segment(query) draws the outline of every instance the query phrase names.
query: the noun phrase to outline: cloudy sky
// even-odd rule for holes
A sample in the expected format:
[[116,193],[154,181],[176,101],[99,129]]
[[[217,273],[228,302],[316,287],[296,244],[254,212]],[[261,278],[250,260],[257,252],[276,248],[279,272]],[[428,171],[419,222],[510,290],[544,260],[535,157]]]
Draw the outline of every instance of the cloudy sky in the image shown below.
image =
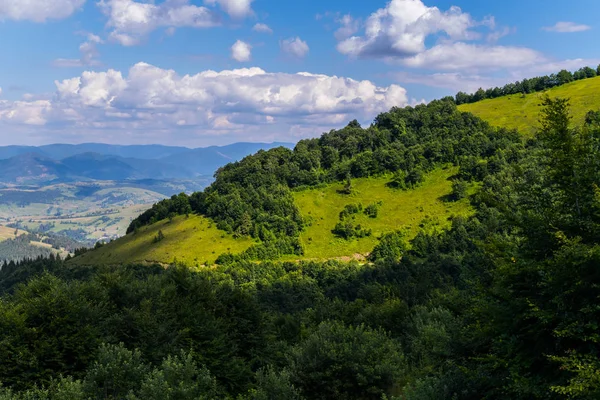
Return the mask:
[[0,145],[97,142],[127,144],[158,143],[184,145],[192,147],[241,141],[294,141],[340,127],[355,118],[368,125],[379,112],[398,106],[414,104],[450,94],[503,84],[520,78],[599,64],[598,23],[600,0],[504,0],[500,1],[466,0],[23,0],[0,0]]

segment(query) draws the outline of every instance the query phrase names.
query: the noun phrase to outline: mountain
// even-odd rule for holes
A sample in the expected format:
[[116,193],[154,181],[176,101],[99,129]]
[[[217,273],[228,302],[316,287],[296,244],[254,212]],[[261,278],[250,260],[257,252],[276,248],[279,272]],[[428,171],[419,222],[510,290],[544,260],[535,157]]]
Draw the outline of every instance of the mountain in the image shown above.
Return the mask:
[[568,98],[571,105],[570,112],[575,124],[583,123],[587,111],[600,109],[600,76],[568,83],[542,92],[532,93],[526,95],[518,94],[504,96],[492,99],[487,99],[472,103],[459,105],[458,110],[470,112],[494,125],[511,129],[516,129],[528,136],[532,136],[539,126],[538,117],[541,107],[541,98],[546,94],[553,98],[557,97]]
[[159,159],[164,163],[188,169],[200,175],[211,175],[220,167],[230,162],[237,161],[260,150],[268,150],[272,148],[283,146],[289,148],[293,148],[294,144],[290,143],[237,143],[225,146],[215,146],[190,150]]
[[127,158],[150,159],[158,159],[191,150],[186,147],[181,147],[158,145],[116,145],[96,143],[85,143],[76,145],[68,144],[55,144],[38,146],[41,153],[58,160],[84,153],[98,153],[98,154],[115,156]]
[[141,180],[145,179],[162,180],[192,180],[201,177],[211,177],[218,168],[230,162],[239,160],[259,150],[282,146],[290,148],[294,144],[286,143],[237,143],[227,146],[192,149],[157,145],[122,146],[93,144],[67,145],[60,144],[36,147],[18,146],[0,147],[0,157],[8,157],[0,160],[0,186],[19,184],[32,184],[39,185],[80,180]]
[[68,181],[73,178],[71,169],[59,161],[54,160],[38,153],[24,153],[5,160],[0,160],[0,181],[22,185],[41,184],[57,180]]

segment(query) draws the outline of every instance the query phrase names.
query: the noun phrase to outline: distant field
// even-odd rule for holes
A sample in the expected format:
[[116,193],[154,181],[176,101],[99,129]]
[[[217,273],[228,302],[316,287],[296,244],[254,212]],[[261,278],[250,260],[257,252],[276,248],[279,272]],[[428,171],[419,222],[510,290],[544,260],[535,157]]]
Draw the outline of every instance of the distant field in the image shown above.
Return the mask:
[[[324,188],[307,190],[295,193],[295,199],[303,215],[312,219],[313,223],[302,233],[301,238],[306,250],[305,259],[325,259],[367,254],[375,246],[381,234],[399,229],[406,229],[410,235],[415,235],[424,221],[426,227],[442,229],[450,225],[449,218],[453,215],[469,215],[472,211],[467,199],[456,202],[445,202],[441,199],[452,191],[449,178],[457,172],[455,168],[440,169],[427,176],[425,183],[414,190],[404,191],[387,188],[388,177],[358,179],[352,180],[355,191],[352,195],[343,195],[336,192],[343,184],[333,184]],[[235,239],[221,231],[209,219],[199,216],[179,216],[171,222],[165,221],[143,228],[136,234],[130,234],[103,247],[75,259],[77,264],[112,264],[134,262],[150,262],[171,263],[175,260],[191,266],[212,264],[220,254],[228,252],[235,254],[243,251],[254,243],[251,239]],[[355,221],[374,231],[371,237],[348,241],[336,238],[331,232],[338,220],[340,212],[346,204],[361,202],[365,206],[382,201],[378,217],[374,219],[359,214]],[[152,243],[160,229],[166,238],[157,243]],[[299,259],[296,255],[286,259]]]
[[480,101],[475,103],[459,105],[459,110],[470,112],[494,125],[518,130],[528,136],[533,135],[538,125],[538,118],[540,110],[540,98],[545,94],[554,97],[570,98],[572,116],[575,123],[579,124],[583,122],[586,113],[591,110],[600,110],[600,77],[595,77],[574,82],[542,92],[525,95],[514,95]]
[[21,230],[17,230],[16,236],[15,233],[15,228],[11,228],[3,226],[0,225],[0,241],[6,240],[8,239],[12,239],[23,234],[25,234],[28,232]]
[[[404,228],[412,238],[421,228],[420,224],[427,219],[426,228],[436,226],[441,229],[449,226],[449,216],[469,215],[472,211],[467,198],[457,202],[443,202],[442,197],[450,194],[452,182],[448,179],[458,171],[454,168],[436,171],[428,175],[425,182],[414,190],[405,191],[387,188],[386,183],[390,182],[390,177],[356,179],[351,182],[356,192],[348,196],[337,192],[344,185],[340,184],[329,185],[325,188],[307,190],[295,193],[295,200],[304,216],[310,218],[313,222],[300,236],[305,249],[305,257],[321,259],[367,254],[376,245],[381,234]],[[347,240],[335,237],[331,231],[339,220],[339,214],[347,204],[360,203],[364,206],[382,201],[377,218],[370,218],[363,214],[357,214],[354,222],[373,231],[373,236],[359,239]]]
[[[237,239],[217,229],[215,224],[208,219],[201,216],[192,215],[188,219],[184,216],[178,216],[171,222],[165,220],[141,229],[135,234],[128,235],[92,252],[83,255],[73,261],[79,264],[112,264],[134,262],[148,262],[171,263],[176,260],[191,266],[208,264],[212,265],[219,255],[226,252],[239,253],[251,246],[253,242],[249,238]],[[153,243],[153,239],[158,235],[159,230],[163,232],[165,238],[157,243]]]

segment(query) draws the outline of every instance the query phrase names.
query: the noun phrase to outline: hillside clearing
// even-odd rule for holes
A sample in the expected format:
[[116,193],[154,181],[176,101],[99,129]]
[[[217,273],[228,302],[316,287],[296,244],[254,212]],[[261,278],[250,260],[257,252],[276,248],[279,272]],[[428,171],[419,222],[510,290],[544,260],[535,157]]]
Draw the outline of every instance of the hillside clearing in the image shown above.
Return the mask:
[[[112,264],[136,262],[147,262],[170,263],[177,261],[190,266],[212,264],[220,254],[228,252],[240,253],[252,245],[252,240],[247,238],[236,239],[222,231],[216,228],[216,224],[204,217],[190,214],[189,218],[182,216],[175,217],[172,222],[165,220],[141,229],[136,234],[130,234],[93,251],[76,258],[74,262],[81,264]],[[165,238],[154,244],[154,239],[161,230]]]
[[[415,189],[406,191],[388,188],[386,184],[390,181],[391,176],[372,178],[356,179],[352,181],[354,192],[350,195],[337,193],[344,185],[340,183],[333,184],[324,188],[310,189],[295,193],[295,200],[304,217],[311,219],[312,223],[301,235],[306,258],[324,259],[366,254],[373,249],[382,234],[401,229],[406,229],[409,238],[414,237],[420,229],[438,227],[440,230],[449,226],[451,216],[468,215],[473,212],[467,198],[457,202],[446,202],[442,199],[452,191],[450,178],[458,171],[454,168],[437,170],[427,175],[425,182]],[[381,201],[377,218],[370,218],[362,213],[356,215],[354,221],[364,228],[372,230],[372,235],[364,238],[348,240],[336,237],[331,231],[339,221],[339,215],[345,205],[361,203],[363,207]]]
[[571,114],[573,118],[573,123],[579,125],[584,121],[585,115],[589,110],[600,110],[600,76],[577,81],[553,88],[543,92],[533,93],[526,95],[513,95],[484,100],[469,104],[463,104],[457,107],[461,111],[470,112],[493,125],[518,130],[526,136],[533,136],[538,126],[538,115],[541,110],[540,103],[541,97],[546,94],[553,98],[558,97],[569,98],[571,105]]

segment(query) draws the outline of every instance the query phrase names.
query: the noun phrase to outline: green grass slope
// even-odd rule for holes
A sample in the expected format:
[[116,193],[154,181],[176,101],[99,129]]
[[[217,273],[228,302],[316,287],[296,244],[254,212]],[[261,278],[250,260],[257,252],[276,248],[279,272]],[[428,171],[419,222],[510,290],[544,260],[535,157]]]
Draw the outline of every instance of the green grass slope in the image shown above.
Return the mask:
[[[437,170],[427,175],[426,180],[422,185],[412,190],[403,191],[386,187],[391,177],[384,177],[357,179],[352,181],[353,191],[351,195],[340,194],[338,190],[342,189],[343,184],[339,183],[330,185],[324,188],[310,189],[295,193],[295,200],[304,217],[310,219],[311,223],[300,236],[305,250],[305,258],[325,259],[343,257],[362,258],[373,249],[382,234],[397,230],[406,230],[409,237],[414,237],[420,229],[436,227],[442,229],[450,225],[450,216],[467,215],[473,212],[467,198],[457,202],[444,202],[444,197],[451,193],[452,182],[449,178],[458,171],[454,168]],[[372,230],[372,235],[364,238],[349,240],[336,237],[331,231],[339,221],[339,215],[345,205],[361,203],[364,207],[381,201],[377,218],[370,218],[363,214],[356,214],[355,223]]]
[[[453,215],[468,215],[471,211],[467,198],[457,202],[445,202],[442,198],[451,192],[451,182],[449,178],[457,172],[456,168],[438,169],[427,176],[425,183],[413,190],[404,191],[387,188],[386,183],[390,181],[390,177],[365,178],[352,180],[354,191],[352,195],[344,195],[337,192],[344,185],[337,183],[321,188],[300,191],[293,194],[302,214],[312,222],[301,235],[306,259],[327,259],[365,255],[376,245],[381,234],[399,229],[406,229],[409,235],[415,236],[424,220],[426,228],[436,226],[441,229],[449,225],[449,217]],[[75,263],[85,265],[142,262],[171,263],[175,260],[190,266],[212,264],[220,254],[228,252],[235,254],[243,251],[254,243],[250,238],[236,239],[220,230],[209,219],[199,216],[178,216],[171,222],[163,221],[141,229],[135,234],[131,234],[74,259]],[[370,218],[363,214],[357,215],[355,221],[374,232],[372,236],[360,239],[346,240],[335,237],[331,231],[339,220],[339,214],[346,204],[359,203],[365,206],[382,201],[377,218]],[[165,238],[159,242],[153,242],[159,230],[163,232]],[[298,259],[296,255],[287,259]]]
[[579,124],[583,122],[586,113],[591,110],[600,110],[600,77],[595,77],[574,82],[550,89],[544,92],[533,93],[526,95],[513,95],[492,99],[487,99],[475,103],[459,105],[458,110],[470,112],[496,126],[516,129],[528,136],[533,135],[538,125],[538,118],[541,107],[539,106],[541,97],[546,94],[553,98],[555,97],[570,98],[571,108],[574,123]]
[[[171,263],[176,260],[190,266],[212,264],[220,254],[228,252],[238,253],[243,251],[252,245],[252,240],[247,238],[235,239],[231,236],[216,228],[216,224],[204,217],[190,214],[189,218],[182,216],[175,217],[171,223],[167,220],[142,228],[136,234],[130,234],[92,251],[75,258],[73,262],[82,265],[114,264],[140,262],[148,262]],[[161,230],[165,238],[158,242],[153,241]]]

